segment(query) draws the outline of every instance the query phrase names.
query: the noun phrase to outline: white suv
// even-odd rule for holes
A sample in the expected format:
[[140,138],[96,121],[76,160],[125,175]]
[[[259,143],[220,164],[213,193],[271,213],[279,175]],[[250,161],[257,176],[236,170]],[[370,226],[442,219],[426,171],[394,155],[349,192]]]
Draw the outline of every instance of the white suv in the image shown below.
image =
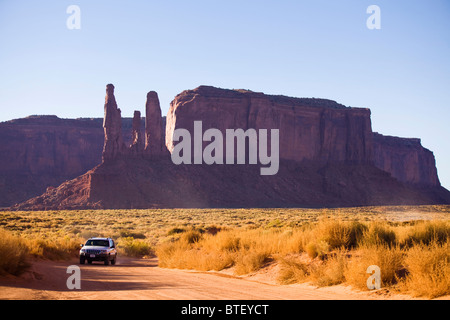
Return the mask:
[[80,264],[85,264],[86,260],[90,265],[94,261],[104,261],[104,265],[109,265],[109,261],[113,266],[116,262],[117,252],[114,241],[110,238],[89,238],[86,242],[82,247],[80,251]]

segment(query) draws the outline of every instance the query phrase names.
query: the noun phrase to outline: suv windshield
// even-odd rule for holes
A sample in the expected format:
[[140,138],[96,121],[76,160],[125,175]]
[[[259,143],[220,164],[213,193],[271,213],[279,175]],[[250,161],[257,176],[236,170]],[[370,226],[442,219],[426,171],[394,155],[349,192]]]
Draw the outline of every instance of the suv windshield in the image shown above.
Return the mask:
[[86,246],[98,246],[109,247],[109,241],[107,240],[88,240],[85,245]]

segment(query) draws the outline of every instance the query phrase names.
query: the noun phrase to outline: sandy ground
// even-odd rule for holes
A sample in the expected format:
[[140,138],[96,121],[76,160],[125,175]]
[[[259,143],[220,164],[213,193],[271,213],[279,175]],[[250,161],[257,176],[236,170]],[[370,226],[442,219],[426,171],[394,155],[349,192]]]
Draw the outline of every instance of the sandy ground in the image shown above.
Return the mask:
[[407,296],[389,294],[382,290],[373,292],[357,292],[346,286],[338,286],[323,288],[317,288],[305,284],[285,285],[279,285],[274,281],[270,271],[261,272],[257,274],[245,277],[236,277],[226,273],[210,272],[201,272],[158,268],[156,259],[145,260],[141,259],[121,258],[115,266],[105,266],[101,263],[81,265],[81,290],[68,290],[66,283],[68,278],[67,267],[71,265],[78,265],[76,260],[66,262],[36,261],[28,272],[20,277],[7,277],[0,278],[0,299],[27,300],[64,300],[68,299],[83,300],[137,300],[141,299],[150,300],[302,300],[326,300],[411,299]]

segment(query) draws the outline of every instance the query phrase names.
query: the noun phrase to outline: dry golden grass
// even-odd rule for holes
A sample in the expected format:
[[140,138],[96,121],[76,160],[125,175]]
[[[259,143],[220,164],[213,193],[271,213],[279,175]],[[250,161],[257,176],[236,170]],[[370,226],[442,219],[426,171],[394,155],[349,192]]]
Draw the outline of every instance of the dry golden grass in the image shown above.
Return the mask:
[[125,256],[136,257],[141,257],[152,256],[154,255],[152,247],[147,243],[144,241],[139,239],[135,239],[135,238],[131,236],[129,237],[122,237],[121,240],[122,240],[121,245],[119,248],[119,254],[124,254]]
[[445,243],[434,242],[429,245],[421,244],[414,246],[408,251],[404,261],[408,274],[401,284],[404,290],[416,296],[426,296],[432,298],[450,294],[450,243],[448,239]]
[[310,280],[316,285],[320,287],[327,286],[331,286],[339,284],[345,282],[345,272],[348,264],[347,253],[346,249],[342,249],[336,251],[333,255],[326,260],[321,263],[311,266],[310,276]]
[[52,260],[64,260],[68,259],[72,257],[77,257],[82,239],[76,238],[72,238],[68,236],[65,236],[61,238],[42,239],[38,238],[27,238],[25,241],[31,255],[35,257],[47,259]]
[[24,242],[21,238],[12,234],[12,233],[2,229],[0,229],[0,274],[10,274],[17,275],[22,272],[29,266],[27,262],[28,248]]
[[[221,270],[233,266],[235,274],[240,275],[252,273],[262,268],[270,261],[275,260],[280,264],[279,281],[283,284],[308,281],[318,286],[328,286],[344,283],[367,291],[367,268],[373,264],[381,268],[381,287],[411,292],[428,297],[433,297],[448,294],[448,279],[445,272],[449,270],[448,245],[449,237],[445,238],[441,235],[447,234],[449,227],[448,221],[422,221],[404,224],[392,224],[384,221],[358,222],[327,219],[307,226],[293,228],[257,229],[230,229],[221,231],[215,235],[196,233],[195,241],[190,241],[192,230],[188,235],[159,246],[157,254],[162,267],[203,270]],[[410,289],[420,282],[421,291]],[[410,241],[412,237],[421,240]],[[428,232],[417,232],[424,229]],[[436,261],[430,257],[436,257]]]
[[278,259],[280,264],[280,270],[278,274],[278,279],[279,283],[284,284],[302,283],[308,281],[311,273],[309,265],[305,262],[301,261],[298,257],[293,257],[289,256],[287,257],[281,257]]
[[375,265],[379,267],[381,271],[381,283],[382,287],[388,287],[397,283],[397,277],[402,271],[403,267],[404,251],[397,246],[393,247],[389,247],[385,245],[373,245],[360,248],[354,252],[349,260],[346,268],[344,274],[346,282],[360,289],[367,290],[366,282],[369,276],[366,272],[367,268],[372,265]]
[[330,218],[343,221],[355,221],[359,222],[378,221],[387,221],[400,224],[421,220],[428,221],[449,220],[450,206],[395,206],[393,207],[374,207],[327,209],[200,209],[159,209],[137,210],[82,210],[60,211],[24,211],[20,212],[8,211],[0,212],[0,226],[8,230],[19,233],[24,236],[37,235],[42,238],[67,236],[85,238],[93,236],[131,237],[144,240],[153,246],[169,238],[173,238],[179,236],[174,229],[185,231],[191,228],[205,231],[209,228],[222,228],[245,229],[254,228],[286,230],[316,222],[322,219]]
[[[150,256],[156,253],[161,267],[203,270],[223,270],[231,267],[236,274],[248,274],[259,270],[272,261],[280,265],[279,279],[281,283],[310,282],[321,287],[343,283],[365,289],[367,277],[366,270],[369,265],[377,265],[382,269],[383,286],[421,296],[432,297],[448,294],[448,257],[443,252],[448,249],[450,229],[450,206],[398,206],[330,209],[187,209],[141,210],[86,210],[31,212],[0,212],[0,227],[8,231],[8,236],[1,237],[0,260],[5,266],[7,261],[20,261],[18,270],[23,269],[25,258],[31,256],[48,259],[65,259],[76,255],[80,244],[92,236],[109,236],[115,239],[121,254],[133,256]],[[6,249],[12,240],[22,249],[17,251],[20,259],[14,260]],[[2,266],[4,272],[15,272],[13,267]]]

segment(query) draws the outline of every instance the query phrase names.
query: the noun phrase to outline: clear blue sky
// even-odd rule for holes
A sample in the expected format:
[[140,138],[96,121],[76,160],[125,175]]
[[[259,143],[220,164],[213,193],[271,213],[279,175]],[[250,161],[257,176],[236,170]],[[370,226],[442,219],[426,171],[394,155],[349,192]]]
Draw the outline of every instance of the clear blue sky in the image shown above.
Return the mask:
[[[373,0],[260,1],[255,0],[199,1],[138,1],[70,0],[38,1],[0,0],[0,122],[33,114],[54,114],[63,118],[102,117],[106,83],[113,83],[116,87],[116,98],[123,116],[131,117],[134,109],[144,110],[146,92],[156,90],[160,97],[163,115],[167,113],[170,101],[180,92],[203,84],[227,88],[239,88],[298,97],[316,97],[332,99],[348,106],[371,108],[373,130],[388,135],[421,138],[423,145],[435,153],[441,184],[450,189],[449,109],[450,105],[450,0],[395,1]],[[67,7],[73,4],[81,8],[81,30],[70,30],[66,27]],[[381,8],[381,30],[368,30],[366,8],[373,3]]]

